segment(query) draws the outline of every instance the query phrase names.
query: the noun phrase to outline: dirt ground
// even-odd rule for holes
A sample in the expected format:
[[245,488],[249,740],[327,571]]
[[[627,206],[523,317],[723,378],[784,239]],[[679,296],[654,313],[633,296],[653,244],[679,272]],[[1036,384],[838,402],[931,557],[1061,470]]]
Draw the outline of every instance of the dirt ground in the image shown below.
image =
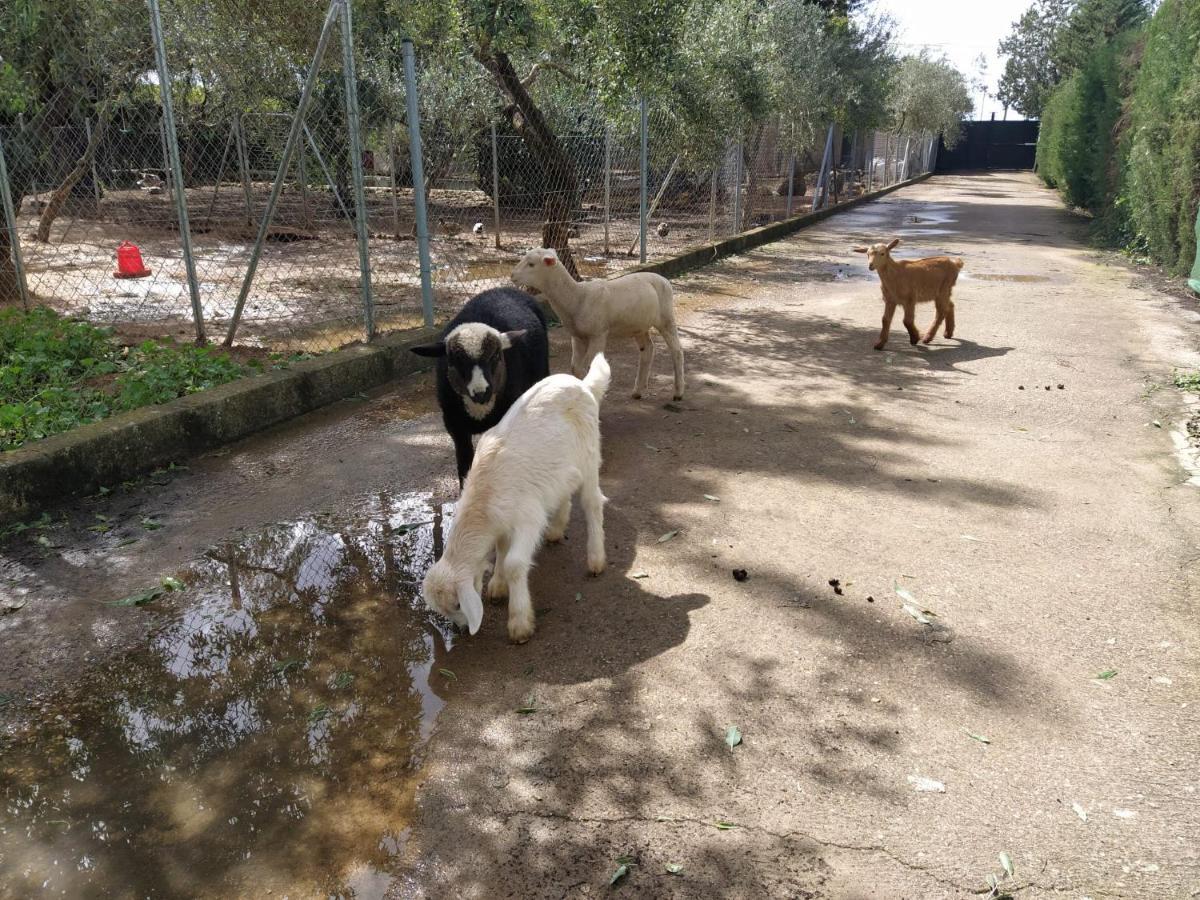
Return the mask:
[[[989,873],[1018,897],[1174,898],[1200,895],[1200,642],[1198,638],[1200,482],[1180,451],[1195,402],[1169,386],[1172,368],[1200,368],[1197,307],[1118,259],[1085,248],[1085,228],[1028,174],[939,177],[678,281],[689,380],[686,400],[671,405],[664,351],[647,401],[633,401],[634,348],[613,347],[614,384],[602,411],[609,571],[586,577],[578,512],[566,543],[541,550],[532,582],[540,630],[526,646],[507,644],[502,611],[489,606],[479,635],[460,639],[421,612],[413,594],[452,514],[454,464],[424,377],[314,416],[83,505],[0,545],[0,586],[27,605],[0,619],[0,709],[9,760],[0,755],[0,897],[35,882],[117,896],[275,896],[506,897],[955,898],[985,888]],[[957,336],[913,349],[897,320],[886,352],[872,352],[881,306],[877,281],[850,245],[896,235],[905,240],[897,255],[961,254]],[[263,795],[278,787],[280,826],[235,840],[235,797]],[[84,852],[100,818],[149,847],[122,871],[95,881],[116,844]],[[182,571],[183,591],[136,609],[101,604],[146,586],[148,574]],[[93,785],[88,814],[63,812],[90,783],[82,761],[118,784]],[[213,700],[239,670],[262,665],[250,688]],[[350,684],[338,669],[357,673],[355,701],[341,706],[329,685]],[[261,687],[291,680],[292,708]],[[556,331],[553,369],[565,368],[567,349]],[[171,848],[220,847],[188,861]],[[52,787],[68,768],[83,788]],[[155,745],[169,732],[187,751]]]
[[[63,313],[113,327],[131,340],[168,336],[184,339],[194,335],[190,301],[171,197],[117,189],[107,191],[96,214],[59,216],[47,245],[32,240],[43,198],[27,197],[18,223],[33,298]],[[353,228],[339,212],[328,190],[303,196],[291,185],[277,208],[238,333],[240,344],[280,351],[327,351],[363,338],[363,326],[357,250]],[[493,205],[479,190],[438,188],[429,197],[430,247],[436,314],[442,318],[478,291],[506,283],[519,254],[541,242],[541,211],[502,209],[497,247]],[[231,321],[269,192],[269,183],[254,182],[248,216],[240,186],[224,182],[218,187],[187,190],[201,302],[209,335],[223,336]],[[376,186],[367,191],[373,300],[378,331],[415,327],[421,323],[421,298],[412,191],[398,191],[395,206],[388,189]],[[628,251],[638,237],[638,202],[634,177],[622,172],[606,227],[601,194],[593,188],[579,211],[572,243],[580,270],[586,277],[604,276],[638,264],[637,254]],[[732,199],[722,196],[712,209],[707,187],[702,196],[678,195],[659,207],[650,223],[647,251],[650,260],[676,255],[688,247],[733,233]],[[748,220],[760,225],[787,217],[787,198],[769,190],[779,185],[780,172],[760,174],[759,192]],[[137,243],[150,276],[136,279],[113,278],[115,249],[123,240]],[[794,198],[794,212],[803,209],[805,197]]]

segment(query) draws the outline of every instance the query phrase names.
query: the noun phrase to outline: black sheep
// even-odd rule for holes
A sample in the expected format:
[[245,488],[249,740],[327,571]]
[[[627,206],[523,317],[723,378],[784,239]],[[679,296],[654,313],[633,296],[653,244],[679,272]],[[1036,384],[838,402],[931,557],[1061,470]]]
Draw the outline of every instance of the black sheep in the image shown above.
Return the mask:
[[469,300],[443,330],[440,341],[412,348],[418,355],[436,357],[437,395],[446,429],[454,441],[460,488],[472,464],[474,453],[472,438],[497,424],[517,399],[534,384],[549,375],[549,351],[546,320],[540,305],[529,293],[511,288],[498,288],[482,292]]

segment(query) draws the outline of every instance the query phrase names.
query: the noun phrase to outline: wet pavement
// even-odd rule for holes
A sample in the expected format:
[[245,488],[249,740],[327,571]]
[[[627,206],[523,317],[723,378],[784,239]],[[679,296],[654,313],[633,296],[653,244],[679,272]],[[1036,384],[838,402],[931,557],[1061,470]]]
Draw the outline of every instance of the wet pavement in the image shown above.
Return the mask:
[[0,736],[0,896],[128,897],[333,896],[364,898],[382,895],[406,838],[415,773],[442,702],[437,691],[454,673],[434,668],[452,640],[418,601],[419,578],[441,550],[442,533],[452,513],[427,495],[384,494],[343,518],[330,515],[277,524],[212,548],[198,561],[156,587],[108,603],[130,611],[143,600],[156,617],[144,647],[109,660],[81,681],[34,706],[25,727]]

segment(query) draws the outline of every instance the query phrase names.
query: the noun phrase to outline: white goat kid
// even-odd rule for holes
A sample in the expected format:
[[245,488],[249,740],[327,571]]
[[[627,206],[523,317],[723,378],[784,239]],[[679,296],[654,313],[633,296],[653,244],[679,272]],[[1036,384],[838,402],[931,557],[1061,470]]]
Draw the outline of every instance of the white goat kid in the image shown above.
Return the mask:
[[581,378],[594,357],[605,350],[609,338],[633,337],[639,348],[638,370],[633,398],[640,398],[647,387],[654,355],[654,346],[650,333],[653,328],[661,334],[671,353],[674,373],[674,400],[682,400],[684,392],[684,357],[676,325],[671,283],[665,278],[653,273],[633,273],[609,280],[575,281],[561,263],[555,249],[537,248],[527,252],[511,274],[515,284],[543,293],[572,339],[572,373]]
[[513,405],[498,424],[480,438],[442,556],[427,573],[422,587],[426,605],[476,634],[484,617],[480,591],[488,557],[494,546],[497,558],[487,591],[493,600],[509,597],[508,634],[512,642],[523,643],[535,632],[535,616],[528,586],[528,573],[541,540],[561,541],[570,516],[572,497],[578,490],[587,525],[587,566],[590,574],[599,575],[606,566],[603,525],[604,497],[599,487],[600,449],[599,404],[610,383],[610,369],[603,355],[598,354],[583,380],[564,374],[550,376],[533,385]]

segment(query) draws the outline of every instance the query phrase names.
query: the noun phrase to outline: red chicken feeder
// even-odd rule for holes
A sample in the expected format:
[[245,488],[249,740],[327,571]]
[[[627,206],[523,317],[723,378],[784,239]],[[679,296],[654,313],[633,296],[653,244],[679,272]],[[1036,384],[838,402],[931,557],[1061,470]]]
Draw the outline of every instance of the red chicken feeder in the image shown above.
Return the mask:
[[140,278],[152,275],[151,270],[145,267],[139,248],[133,243],[126,241],[120,244],[116,251],[117,261],[117,268],[112,275],[117,278]]

